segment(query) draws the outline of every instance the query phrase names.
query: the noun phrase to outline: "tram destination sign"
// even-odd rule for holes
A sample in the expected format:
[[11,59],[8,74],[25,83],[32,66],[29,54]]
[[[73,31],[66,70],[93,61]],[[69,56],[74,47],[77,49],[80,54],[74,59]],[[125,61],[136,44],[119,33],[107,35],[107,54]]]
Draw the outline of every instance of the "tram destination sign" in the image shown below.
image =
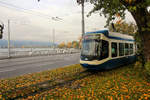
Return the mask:
[[100,39],[100,35],[98,34],[99,35],[95,34],[97,35],[93,34],[92,34],[90,35],[86,35],[84,36],[84,40],[94,39],[92,40],[96,39]]

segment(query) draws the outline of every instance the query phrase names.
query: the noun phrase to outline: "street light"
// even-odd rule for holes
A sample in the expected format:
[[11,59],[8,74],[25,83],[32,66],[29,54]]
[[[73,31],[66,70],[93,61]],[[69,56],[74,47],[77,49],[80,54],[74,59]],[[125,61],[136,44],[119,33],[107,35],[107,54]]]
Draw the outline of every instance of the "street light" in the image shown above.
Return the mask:
[[[55,49],[55,29],[54,27],[52,31],[53,35],[53,49]],[[51,17],[52,20],[57,21],[64,20],[62,18],[55,16],[57,17]]]

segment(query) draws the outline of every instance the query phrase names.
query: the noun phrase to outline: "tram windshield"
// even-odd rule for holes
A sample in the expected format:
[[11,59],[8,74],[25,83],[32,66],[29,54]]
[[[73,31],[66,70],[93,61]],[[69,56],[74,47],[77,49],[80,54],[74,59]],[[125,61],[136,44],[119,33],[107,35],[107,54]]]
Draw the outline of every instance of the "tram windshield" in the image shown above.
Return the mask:
[[81,58],[83,60],[100,60],[108,57],[108,52],[109,50],[108,49],[109,45],[108,47],[108,42],[104,40],[96,39],[84,39],[82,42]]
[[98,56],[99,55],[99,51],[101,51],[97,49],[100,49],[101,45],[101,42],[99,42],[95,40],[83,40],[82,44],[83,42],[82,47],[82,53],[81,51],[82,55],[93,56]]

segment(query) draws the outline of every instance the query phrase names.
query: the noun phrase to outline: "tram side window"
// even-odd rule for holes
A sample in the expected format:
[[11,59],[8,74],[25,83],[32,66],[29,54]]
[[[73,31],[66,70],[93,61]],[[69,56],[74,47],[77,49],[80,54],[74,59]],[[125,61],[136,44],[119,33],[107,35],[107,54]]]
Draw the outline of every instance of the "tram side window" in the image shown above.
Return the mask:
[[112,57],[117,57],[117,43],[113,43],[115,42],[111,43],[112,55]]
[[125,43],[125,55],[129,55],[129,44],[127,43]]
[[119,43],[119,56],[124,56],[124,43]]
[[103,40],[102,41],[102,48],[101,57],[99,58],[103,59],[107,58],[109,54],[109,43],[107,41]]
[[130,44],[130,54],[133,54],[133,44]]

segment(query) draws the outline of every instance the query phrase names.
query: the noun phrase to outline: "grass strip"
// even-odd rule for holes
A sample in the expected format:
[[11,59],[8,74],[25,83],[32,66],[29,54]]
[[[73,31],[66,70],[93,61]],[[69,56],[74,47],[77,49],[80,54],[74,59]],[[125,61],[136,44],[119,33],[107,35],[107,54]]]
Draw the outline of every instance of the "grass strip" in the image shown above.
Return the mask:
[[74,65],[73,65],[53,70],[36,73],[21,76],[14,78],[0,80],[0,99],[53,99],[61,99],[65,100],[80,99],[115,99],[125,99],[123,100],[130,99],[150,99],[150,84],[144,74],[144,72],[138,69],[135,69],[133,64],[115,69],[104,71],[89,71],[84,69],[78,64]]

